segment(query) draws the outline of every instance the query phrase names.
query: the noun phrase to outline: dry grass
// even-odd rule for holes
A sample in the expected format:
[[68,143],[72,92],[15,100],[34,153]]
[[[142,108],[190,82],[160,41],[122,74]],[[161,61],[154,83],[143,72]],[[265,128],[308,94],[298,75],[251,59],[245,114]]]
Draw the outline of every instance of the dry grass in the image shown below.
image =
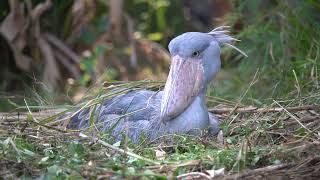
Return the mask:
[[[109,86],[102,91],[108,91],[101,96],[101,91],[93,93],[88,99],[77,107],[69,108],[65,111],[57,108],[32,110],[32,107],[28,107],[29,112],[22,112],[2,113],[0,128],[1,137],[0,150],[1,163],[0,176],[5,177],[19,177],[23,176],[36,177],[53,177],[58,178],[75,177],[85,177],[106,178],[115,176],[128,178],[141,177],[157,178],[174,177],[190,179],[195,178],[250,179],[261,178],[265,179],[284,178],[288,177],[298,179],[302,178],[315,179],[320,177],[320,132],[320,111],[318,101],[320,94],[315,94],[290,100],[276,100],[260,108],[246,106],[241,103],[228,101],[211,97],[207,99],[219,101],[219,105],[211,108],[221,119],[221,131],[217,138],[210,137],[205,134],[201,137],[179,136],[173,136],[174,143],[156,143],[144,142],[138,145],[127,142],[113,142],[108,139],[105,134],[81,134],[77,131],[68,130],[54,122],[59,112],[74,111],[74,108],[80,108],[92,107],[103,100],[135,88],[160,89],[162,82],[145,82],[132,83]],[[215,168],[220,173],[212,173]]]

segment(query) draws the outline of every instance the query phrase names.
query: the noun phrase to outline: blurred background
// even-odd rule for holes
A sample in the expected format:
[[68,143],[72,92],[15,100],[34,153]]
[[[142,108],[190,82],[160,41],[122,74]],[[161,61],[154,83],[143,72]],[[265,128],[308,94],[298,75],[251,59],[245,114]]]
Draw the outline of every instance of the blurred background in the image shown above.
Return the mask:
[[74,0],[1,0],[0,5],[0,111],[7,111],[24,104],[25,99],[30,105],[48,105],[70,103],[78,103],[86,94],[88,88],[99,86],[106,82],[141,80],[147,79],[156,80],[165,80],[169,69],[170,57],[167,51],[167,46],[170,40],[181,33],[189,31],[196,31],[207,32],[220,25],[231,25],[231,34],[242,41],[235,45],[247,53],[249,57],[245,58],[237,52],[228,48],[222,48],[222,70],[208,90],[208,95],[234,101],[245,96],[244,101],[249,104],[260,106],[265,102],[277,98],[294,98],[312,94],[319,91],[320,47],[320,0],[173,0]]

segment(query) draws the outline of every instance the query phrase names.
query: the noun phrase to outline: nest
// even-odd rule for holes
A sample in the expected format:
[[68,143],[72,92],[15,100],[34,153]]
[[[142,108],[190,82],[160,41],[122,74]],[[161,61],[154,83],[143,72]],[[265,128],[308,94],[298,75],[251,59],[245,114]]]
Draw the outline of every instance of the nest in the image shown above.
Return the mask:
[[[295,100],[288,103],[285,101],[274,101],[268,106],[261,108],[249,106],[245,106],[239,103],[233,103],[219,100],[220,105],[210,108],[209,111],[217,115],[221,122],[222,130],[216,138],[205,136],[170,144],[149,144],[139,145],[134,152],[126,151],[127,146],[119,147],[113,145],[96,134],[88,134],[77,131],[72,131],[65,128],[64,123],[55,123],[56,117],[66,112],[66,110],[54,108],[35,111],[23,112],[1,113],[0,133],[3,140],[14,147],[14,143],[11,137],[22,135],[26,137],[29,142],[40,145],[59,143],[63,144],[77,139],[87,144],[97,144],[107,149],[109,153],[127,157],[132,157],[140,160],[146,163],[145,169],[150,169],[158,175],[165,176],[172,176],[172,171],[179,168],[186,168],[189,172],[177,176],[178,179],[207,179],[205,178],[230,179],[319,179],[320,175],[320,136],[319,132],[320,126],[320,122],[319,105],[310,102],[310,97],[305,99],[304,104]],[[191,145],[197,144],[208,149],[227,150],[236,150],[237,152],[232,161],[233,165],[226,165],[224,169],[212,174],[206,167],[214,167],[218,164],[215,156],[207,155],[199,160],[190,160],[189,162],[173,164],[168,164],[162,160],[175,149],[188,146],[188,142]],[[19,162],[5,157],[1,162],[0,175],[4,177],[15,177],[24,174],[29,174],[33,177],[38,177],[43,171],[26,166],[25,162]],[[140,151],[144,148],[149,148],[156,151],[156,154],[161,151],[161,156],[154,159],[147,159]],[[108,177],[115,176],[114,172],[101,170],[102,175],[108,173]],[[257,154],[258,160],[254,160],[249,156],[253,153]],[[282,160],[276,163],[271,161],[272,157]],[[209,97],[208,99],[209,103],[215,98]],[[81,174],[85,177],[89,174]],[[251,164],[247,164],[250,160]]]

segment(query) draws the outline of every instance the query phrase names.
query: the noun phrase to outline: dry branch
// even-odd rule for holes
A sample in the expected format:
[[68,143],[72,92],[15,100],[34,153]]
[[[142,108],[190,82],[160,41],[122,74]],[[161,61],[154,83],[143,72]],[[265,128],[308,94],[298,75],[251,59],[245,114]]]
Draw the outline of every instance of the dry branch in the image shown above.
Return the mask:
[[202,164],[202,160],[192,160],[187,162],[176,164],[165,164],[153,166],[149,166],[148,169],[155,171],[162,172],[173,171],[178,168],[187,167],[198,167]]
[[122,37],[121,30],[122,32],[121,24],[122,26],[122,20],[123,4],[123,0],[110,0],[108,1],[109,3],[110,16],[111,28],[111,33],[116,36],[116,39],[121,39]]
[[46,0],[46,1],[37,5],[31,13],[32,19],[36,21],[39,19],[42,14],[50,8],[51,8],[53,4],[52,4],[51,0]]
[[71,59],[74,64],[78,64],[80,61],[80,57],[74,52],[64,43],[55,36],[53,34],[49,33],[44,33],[44,35],[45,39],[60,51],[67,57]]
[[[283,108],[267,108],[247,107],[243,107],[241,108],[237,108],[234,112],[241,113],[266,113],[279,112],[283,111]],[[39,112],[33,112],[33,115],[37,117],[47,117],[55,115],[57,113],[64,111],[64,109],[51,109],[49,110],[43,110]],[[1,119],[5,118],[10,119],[18,119],[18,116],[21,120],[22,119],[27,116],[28,113],[26,112],[3,113],[1,113],[0,111],[0,117]],[[291,107],[287,107],[286,110],[293,112],[311,110],[318,110],[320,107],[320,105],[305,105],[307,106]],[[231,112],[234,108],[209,108],[209,112],[217,114],[223,114]],[[303,119],[303,121],[308,121],[320,118],[317,116],[313,117],[308,117],[307,119]]]
[[[234,109],[234,107],[228,107],[224,108],[209,108],[209,112],[217,114],[224,114],[229,113],[232,111],[236,112],[237,113],[266,113],[279,112],[284,111],[284,109],[280,107],[269,107],[265,108],[251,107],[241,107]],[[307,105],[303,106],[291,107],[286,107],[285,109],[290,112],[294,112],[312,110],[318,110],[320,109],[320,105]]]
[[45,60],[45,64],[43,74],[43,80],[46,84],[48,86],[49,90],[53,90],[56,87],[58,79],[60,79],[60,74],[58,66],[53,51],[51,47],[45,39],[40,35],[38,35],[37,40],[40,50]]
[[128,32],[128,36],[130,44],[131,51],[130,58],[130,62],[132,67],[136,69],[138,69],[137,58],[137,53],[136,44],[134,36],[134,23],[132,18],[128,15],[126,15],[125,18],[126,18],[128,27],[127,26]]
[[320,157],[315,157],[313,158],[307,159],[297,163],[284,164],[268,166],[247,171],[237,174],[224,177],[224,179],[279,179],[319,179],[320,177]]
[[[11,112],[13,113],[5,112],[0,112],[0,120],[4,120],[8,121],[13,120],[11,121],[22,120],[26,120],[29,113],[30,112]],[[32,115],[36,118],[38,119],[45,118],[52,116],[65,110],[61,109],[51,109],[49,110],[45,110],[37,112],[32,112]]]
[[77,69],[78,65],[73,64],[69,62],[67,57],[58,51],[54,51],[54,55],[55,53],[56,58],[69,72],[72,76],[73,77],[77,79],[81,78],[80,77],[80,72],[78,68]]
[[5,19],[1,22],[0,27],[0,33],[7,42],[9,46],[13,53],[15,63],[17,67],[24,71],[29,72],[30,72],[31,68],[32,58],[28,56],[23,53],[23,49],[25,48],[27,41],[27,29],[28,23],[27,19],[24,15],[24,9],[25,7],[23,3],[21,3],[17,0],[10,0],[9,2],[10,8],[10,12]]

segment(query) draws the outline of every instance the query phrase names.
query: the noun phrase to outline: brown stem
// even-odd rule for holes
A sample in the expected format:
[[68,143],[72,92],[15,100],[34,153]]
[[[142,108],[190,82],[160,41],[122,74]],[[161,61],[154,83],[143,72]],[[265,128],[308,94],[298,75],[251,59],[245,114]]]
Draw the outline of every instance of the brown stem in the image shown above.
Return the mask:
[[[283,108],[279,107],[270,108],[270,107],[265,108],[251,107],[245,107],[239,108],[230,107],[226,108],[209,108],[208,111],[212,113],[219,114],[225,114],[230,112],[234,110],[234,112],[241,113],[265,113],[276,112],[280,112],[284,110]],[[289,107],[284,108],[288,111],[293,112],[311,110],[318,110],[320,109],[320,105],[304,105],[306,106],[290,107]]]

